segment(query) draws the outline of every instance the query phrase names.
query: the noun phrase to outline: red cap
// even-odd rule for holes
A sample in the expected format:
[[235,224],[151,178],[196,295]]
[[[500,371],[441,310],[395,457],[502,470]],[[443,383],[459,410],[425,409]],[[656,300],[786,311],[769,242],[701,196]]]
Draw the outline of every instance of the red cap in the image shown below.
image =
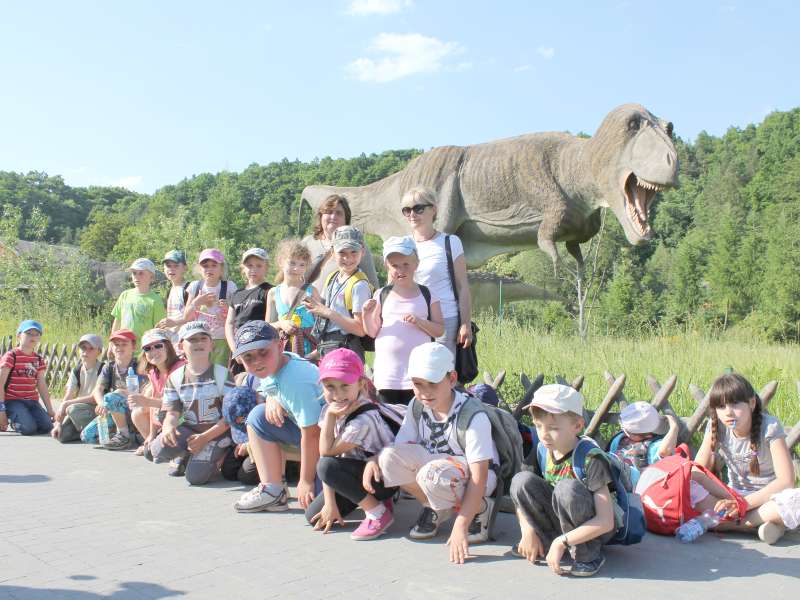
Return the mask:
[[127,329],[120,329],[115,331],[110,335],[109,339],[110,341],[119,340],[126,340],[130,341],[134,346],[137,342],[137,337],[135,333],[131,330]]

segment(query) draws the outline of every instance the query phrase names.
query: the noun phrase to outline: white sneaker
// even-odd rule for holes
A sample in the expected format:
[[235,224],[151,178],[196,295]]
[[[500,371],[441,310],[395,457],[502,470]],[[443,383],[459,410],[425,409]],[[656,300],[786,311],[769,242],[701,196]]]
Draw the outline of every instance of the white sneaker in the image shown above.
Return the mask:
[[270,493],[260,484],[251,490],[242,495],[234,505],[235,511],[247,513],[266,511],[269,512],[280,512],[288,510],[288,498],[286,488],[282,488],[280,493],[276,496]]
[[494,505],[494,501],[491,497],[487,496],[483,498],[483,509],[475,515],[468,528],[468,535],[467,539],[470,544],[487,542],[489,538],[489,524],[492,511]]
[[769,545],[775,544],[784,534],[786,530],[785,526],[783,524],[779,524],[772,522],[768,522],[761,524],[758,528],[758,536],[760,540]]

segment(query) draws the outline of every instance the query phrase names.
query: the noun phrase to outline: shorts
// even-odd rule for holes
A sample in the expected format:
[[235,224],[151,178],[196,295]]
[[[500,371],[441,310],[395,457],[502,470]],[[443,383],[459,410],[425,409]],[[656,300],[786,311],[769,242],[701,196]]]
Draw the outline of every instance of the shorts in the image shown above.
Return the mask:
[[772,495],[770,499],[776,503],[778,512],[783,522],[787,529],[795,529],[800,527],[800,489],[796,488],[790,488]]
[[709,492],[701,485],[693,480],[690,480],[690,503],[693,508],[700,502],[709,496]]

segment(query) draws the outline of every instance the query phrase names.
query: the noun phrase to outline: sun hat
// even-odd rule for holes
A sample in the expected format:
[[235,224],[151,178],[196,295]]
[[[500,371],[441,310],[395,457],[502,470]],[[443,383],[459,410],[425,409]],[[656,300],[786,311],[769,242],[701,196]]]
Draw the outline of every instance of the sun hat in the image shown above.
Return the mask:
[[241,262],[244,263],[249,256],[254,256],[268,262],[269,258],[268,253],[262,248],[255,247],[247,250],[242,254]]
[[195,320],[186,323],[180,328],[178,336],[180,340],[185,340],[197,334],[206,334],[210,339],[211,335],[209,327],[204,321]]
[[408,377],[422,379],[434,383],[441,382],[454,368],[454,356],[447,347],[437,342],[427,342],[415,347],[410,353],[408,367]]
[[154,263],[150,260],[146,258],[138,258],[128,267],[127,271],[139,270],[148,271],[154,275],[156,272],[156,268]]
[[19,334],[26,332],[32,329],[37,330],[41,335],[43,332],[43,326],[37,321],[31,319],[27,319],[22,321],[19,325],[16,333]]
[[364,373],[364,366],[359,356],[352,350],[345,348],[340,348],[326,354],[319,363],[319,381],[330,378],[340,380],[347,384],[352,384],[358,381]]
[[335,230],[333,238],[333,247],[335,252],[346,250],[358,250],[362,249],[364,245],[364,241],[362,233],[354,226],[347,225],[339,227]]
[[85,342],[89,344],[94,348],[98,349],[102,349],[103,345],[102,339],[99,335],[93,334],[84,334],[79,340],[78,345],[80,346],[81,343]]
[[145,332],[142,337],[141,344],[143,347],[157,341],[172,341],[172,332],[159,328],[154,328]]
[[524,406],[523,409],[527,409],[533,407],[537,407],[542,409],[549,413],[556,414],[562,414],[567,412],[571,412],[579,416],[583,416],[583,408],[584,400],[582,395],[576,390],[570,386],[559,384],[549,384],[542,386],[535,392],[531,401],[528,405]]
[[640,401],[629,404],[620,413],[620,426],[626,434],[645,434],[652,433],[657,435],[661,435],[665,434],[668,428],[668,423],[665,418],[661,417],[656,409],[649,402]]
[[236,331],[234,338],[235,345],[235,349],[232,354],[232,358],[236,358],[247,352],[258,349],[267,347],[279,337],[277,330],[263,320],[254,320],[246,323]]
[[257,397],[256,393],[252,388],[244,386],[237,386],[230,392],[225,395],[222,404],[222,414],[224,421],[228,423],[234,443],[238,444],[247,443],[248,439],[246,427],[246,421],[247,417],[257,403]]
[[389,255],[393,253],[398,253],[407,256],[417,252],[416,242],[409,236],[394,236],[388,238],[383,245],[383,259],[386,260]]
[[162,260],[162,264],[169,261],[183,264],[187,264],[185,251],[178,249],[174,249],[167,252]]
[[198,263],[201,263],[205,260],[209,259],[214,261],[218,263],[225,263],[225,259],[224,256],[220,250],[215,248],[209,248],[203,250],[200,254],[198,258]]
[[137,336],[132,330],[128,329],[120,329],[111,333],[109,337],[109,341],[127,340],[128,341],[135,345],[137,341]]

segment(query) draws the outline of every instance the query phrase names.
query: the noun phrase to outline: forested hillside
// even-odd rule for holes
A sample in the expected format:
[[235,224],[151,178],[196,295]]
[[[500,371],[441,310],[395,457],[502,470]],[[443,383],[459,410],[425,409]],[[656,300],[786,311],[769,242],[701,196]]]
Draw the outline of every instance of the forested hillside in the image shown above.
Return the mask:
[[[752,335],[787,341],[800,339],[800,114],[800,109],[770,114],[761,124],[729,129],[721,138],[701,133],[692,144],[676,139],[681,162],[681,187],[661,195],[652,218],[656,235],[649,246],[629,247],[615,218],[609,212],[603,229],[591,248],[587,247],[590,287],[588,301],[590,327],[596,332],[633,335],[648,331],[665,332],[688,329],[708,331],[737,330]],[[363,185],[401,169],[418,151],[402,150],[348,159],[322,159],[306,163],[286,160],[266,165],[252,165],[240,173],[201,174],[165,187],[150,196],[116,188],[72,188],[59,177],[36,172],[24,174],[0,172],[0,236],[79,245],[91,258],[128,260],[142,255],[156,258],[172,247],[184,247],[191,253],[204,246],[217,245],[234,257],[244,248],[256,244],[271,249],[279,239],[309,230],[312,217],[307,207],[298,224],[299,193],[307,184]],[[558,291],[566,303],[531,303],[515,307],[517,318],[531,317],[548,329],[570,329],[575,283],[566,270],[555,277],[548,257],[535,250],[492,259],[486,268]]]

